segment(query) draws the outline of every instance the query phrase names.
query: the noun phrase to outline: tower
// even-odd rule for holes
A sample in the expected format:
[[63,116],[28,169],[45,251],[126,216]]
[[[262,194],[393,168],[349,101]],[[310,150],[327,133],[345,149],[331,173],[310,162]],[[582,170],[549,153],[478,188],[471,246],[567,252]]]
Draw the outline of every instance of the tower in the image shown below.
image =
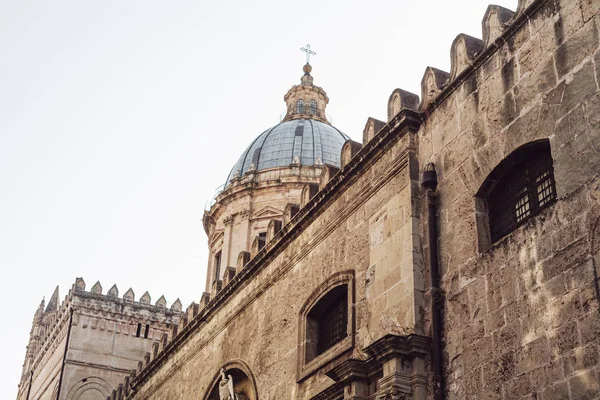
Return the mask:
[[60,400],[69,398],[102,400],[127,377],[132,370],[171,336],[179,321],[181,302],[176,300],[169,310],[166,306],[166,300],[162,295],[153,306],[148,291],[137,301],[131,288],[119,299],[119,292],[115,284],[104,295],[102,286],[98,281],[88,292],[83,278],[78,278],[61,304],[59,300],[59,290],[57,286],[47,305],[43,299],[34,316],[17,398],[19,400],[47,399]]

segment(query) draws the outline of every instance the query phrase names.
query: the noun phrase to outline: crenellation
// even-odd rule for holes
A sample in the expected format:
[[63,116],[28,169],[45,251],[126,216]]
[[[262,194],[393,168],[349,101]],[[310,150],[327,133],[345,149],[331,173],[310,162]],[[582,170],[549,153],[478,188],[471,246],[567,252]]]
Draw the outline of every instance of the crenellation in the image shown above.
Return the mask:
[[281,229],[283,225],[282,221],[278,219],[274,219],[269,222],[267,229],[267,232],[266,243],[270,243],[274,239]]
[[132,289],[133,288],[129,288],[127,292],[123,295],[123,300],[125,300],[127,302],[133,303],[135,299],[135,294]]
[[182,308],[182,304],[179,298],[171,305],[171,311],[177,312],[181,312]]
[[320,176],[319,185],[319,190],[323,189],[335,175],[339,172],[340,168],[334,166],[328,165],[324,165],[323,168],[322,172]]
[[[385,122],[376,119],[371,117],[369,117],[367,121],[363,130],[363,134],[362,145],[366,144],[372,140],[375,136],[386,124]],[[353,155],[350,156],[341,161],[341,167],[343,168],[349,162]],[[342,154],[344,154],[344,148],[342,148]],[[345,144],[349,142],[347,141]]]
[[[398,88],[393,91],[388,100],[388,117],[387,122],[389,123],[395,116],[399,114],[401,110],[406,109],[417,112],[419,108],[420,101],[419,96],[413,93]],[[364,138],[365,137],[363,132],[363,144],[367,143]]]
[[101,295],[102,293],[102,287],[99,281],[97,281],[93,286],[90,291],[92,294]]
[[114,284],[109,290],[107,294],[109,298],[110,297],[118,297],[119,293],[118,289],[116,284]]
[[[63,349],[69,336],[69,345],[75,347],[75,353],[69,353],[69,357],[78,357],[82,354],[78,342],[81,336],[91,335],[98,337],[119,335],[123,337],[117,341],[133,340],[136,345],[150,350],[153,342],[167,333],[171,325],[178,322],[180,313],[140,302],[128,302],[115,296],[103,295],[99,282],[92,287],[89,292],[85,291],[85,283],[82,278],[78,278],[60,305],[58,301],[58,287],[54,292],[48,307],[39,316],[45,325],[37,330],[40,336],[37,342],[40,346],[30,346],[29,361],[24,366],[24,370],[32,371],[32,393],[42,389],[37,382],[50,374],[57,374],[60,369],[56,367],[63,355]],[[123,379],[122,374],[115,372],[114,382],[115,386]],[[29,387],[29,380],[24,380],[19,388],[20,392],[25,386]],[[102,348],[102,341],[94,341],[94,345]],[[124,362],[129,363],[129,357]],[[114,358],[113,363],[118,361]],[[143,324],[143,328],[138,329]]]
[[192,321],[199,311],[199,306],[197,303],[193,302],[188,306],[188,307],[186,310],[187,319],[188,321]]
[[85,281],[81,277],[77,277],[75,282],[73,286],[73,291],[78,292],[84,292],[86,287]]
[[164,295],[161,295],[159,299],[156,301],[155,306],[161,309],[165,309],[167,304],[166,297],[165,299]]
[[494,43],[497,39],[501,37],[515,15],[515,12],[497,5],[489,5],[483,18],[482,23],[482,27],[483,47],[486,48]]
[[[356,154],[361,150],[363,146],[361,143],[351,140],[347,140],[344,144],[342,148],[340,156],[341,160],[341,164],[342,168],[349,164]],[[366,124],[369,125],[369,122]]]
[[315,183],[309,183],[305,185],[304,186],[302,190],[300,207],[303,208],[316,194],[319,190],[319,185]]
[[475,38],[465,34],[460,34],[454,40],[451,47],[451,63],[450,80],[454,80],[464,71],[469,67],[473,66],[473,62],[483,48],[483,42],[481,39]]
[[142,296],[140,299],[140,304],[150,305],[151,299],[151,298],[147,290]]
[[203,293],[200,300],[200,308],[203,309],[207,306],[211,299],[210,297],[210,293],[206,292],[203,292]]
[[236,268],[232,267],[227,267],[225,270],[223,277],[223,286],[224,286],[228,285],[231,280],[235,277],[236,273]]
[[421,103],[418,109],[423,112],[435,101],[442,92],[443,89],[448,85],[450,78],[450,74],[444,71],[431,67],[427,67],[421,82]]
[[295,216],[299,211],[301,205],[297,204],[289,203],[285,206],[284,217],[284,225],[287,225]]
[[[205,292],[183,312],[178,298],[167,312],[164,296],[151,306],[148,292],[136,303],[131,289],[120,299],[73,286],[71,315],[78,329],[102,331],[103,321],[118,320],[116,329],[145,346],[135,370],[108,396],[113,399],[214,398],[225,379],[234,379],[240,399],[287,398],[322,400],[347,397],[355,400],[393,398],[504,399],[535,398],[594,399],[600,394],[598,294],[594,286],[600,255],[600,162],[594,144],[600,140],[599,120],[600,8],[588,0],[520,0],[517,12],[489,5],[482,22],[483,41],[461,33],[452,44],[450,74],[428,66],[421,81],[421,97],[396,88],[388,101],[388,123],[369,118],[363,132],[363,145],[347,139],[340,150],[340,169],[316,159],[310,169],[296,153],[285,168],[262,170],[258,156],[246,172],[236,172],[203,218],[211,252]],[[514,202],[507,212],[517,223],[512,231],[498,235],[491,188],[506,186],[505,161],[525,169],[517,176],[534,174],[527,164],[545,152],[550,147],[545,166],[552,175],[538,175],[527,198],[526,220],[519,221]],[[301,83],[287,94],[287,122],[306,118],[312,111],[297,101],[304,95],[315,95],[308,65]],[[334,303],[344,334],[323,352],[319,350],[321,313]],[[46,331],[42,348],[59,346],[66,324],[58,331]],[[554,192],[541,207],[540,178]],[[70,317],[66,311],[47,318],[57,324]],[[509,158],[524,148],[531,150],[522,160]],[[233,374],[221,379],[219,370]],[[437,171],[433,185],[430,172]]]

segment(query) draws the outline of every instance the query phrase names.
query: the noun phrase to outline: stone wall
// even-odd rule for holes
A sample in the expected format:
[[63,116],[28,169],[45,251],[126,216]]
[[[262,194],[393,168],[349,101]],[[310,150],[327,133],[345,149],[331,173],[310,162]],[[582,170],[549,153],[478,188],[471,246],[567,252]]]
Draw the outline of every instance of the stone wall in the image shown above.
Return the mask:
[[[418,182],[419,170],[432,161],[438,172],[437,200],[443,312],[445,388],[448,399],[598,399],[600,392],[599,373],[600,309],[597,276],[600,258],[600,3],[592,0],[521,0],[517,12],[491,5],[483,19],[483,40],[459,34],[451,47],[452,66],[450,74],[430,67],[425,72],[417,114],[417,97],[397,88],[390,97],[388,123],[377,132],[366,129],[364,148],[347,143],[342,151],[342,169],[314,194],[304,189],[301,211],[261,250],[253,250],[251,261],[237,265],[234,275],[210,296],[204,296],[200,310],[193,310],[163,352],[145,361],[118,399],[210,399],[220,368],[237,365],[253,377],[256,391],[250,399],[376,399],[406,396],[416,400],[431,397],[431,376],[426,374],[431,309],[427,265],[427,216]],[[476,197],[488,175],[517,148],[540,139],[550,141],[558,201],[508,235],[492,243]],[[309,363],[302,359],[304,310],[332,279],[351,278],[350,336],[334,346],[335,352]],[[405,349],[416,335],[423,335],[417,356]]]
[[[407,335],[421,332],[422,277],[420,268],[415,270],[414,254],[419,251],[419,216],[414,214],[412,204],[418,186],[414,158],[414,134],[406,130],[393,133],[388,132],[389,144],[375,149],[371,158],[363,160],[360,168],[349,166],[316,196],[283,231],[285,235],[277,235],[253,261],[237,273],[241,278],[230,283],[233,288],[223,287],[223,297],[217,297],[198,314],[191,325],[178,334],[187,338],[168,347],[166,353],[149,365],[133,383],[134,398],[171,399],[205,399],[221,367],[238,360],[251,369],[261,399],[309,399],[318,396],[336,383],[324,373],[350,359],[366,359],[364,349],[388,334]],[[318,295],[322,286],[339,275],[352,276],[351,333],[331,354],[312,363],[316,368],[304,368],[304,362],[299,357],[302,340],[302,308]],[[328,188],[337,183],[338,187],[327,194]],[[391,367],[385,374],[394,374]],[[252,272],[245,276],[245,268]]]
[[[419,136],[419,163],[435,162],[439,176],[438,198],[442,287],[445,293],[445,361],[448,399],[517,399],[521,398],[562,399],[596,399],[600,394],[599,372],[600,307],[594,273],[598,270],[598,253],[600,206],[600,45],[600,2],[588,0],[522,1],[511,32],[495,44],[499,47],[442,100],[429,108]],[[550,139],[558,201],[509,235],[490,245],[476,219],[475,195],[488,175],[499,162],[520,146],[539,139]]]

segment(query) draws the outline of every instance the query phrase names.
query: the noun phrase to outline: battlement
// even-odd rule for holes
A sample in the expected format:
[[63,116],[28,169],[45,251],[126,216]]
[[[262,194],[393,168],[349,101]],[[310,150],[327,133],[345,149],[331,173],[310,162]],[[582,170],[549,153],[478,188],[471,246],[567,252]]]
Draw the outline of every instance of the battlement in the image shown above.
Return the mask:
[[[514,37],[543,6],[547,0],[520,0],[516,12],[494,5],[489,5],[482,22],[482,40],[460,33],[455,39],[450,48],[451,70],[447,72],[428,66],[422,76],[420,97],[401,89],[395,89],[388,99],[388,122],[383,122],[370,118],[366,124],[362,145],[348,140],[342,150],[340,170],[327,170],[320,184],[307,184],[302,194],[302,202],[299,210],[297,205],[289,204],[283,220],[270,224],[264,243],[256,239],[251,252],[242,252],[237,256],[237,266],[226,265],[225,279],[215,281],[211,293],[204,293],[199,304],[192,303],[183,315],[178,325],[173,327],[172,335],[163,339],[143,361],[139,363],[138,368],[109,399],[128,398],[131,385],[141,386],[155,368],[159,368],[168,358],[192,333],[202,329],[202,322],[218,311],[219,307],[234,295],[247,279],[252,279],[260,269],[279,253],[284,246],[304,229],[335,194],[353,178],[352,172],[367,164],[366,160],[381,149],[402,124],[413,130],[456,91],[462,90],[466,96],[474,93],[479,89],[475,72],[487,68],[482,66],[499,52],[512,51]],[[498,62],[491,67],[495,71],[502,67]]]
[[164,296],[160,296],[156,302],[152,305],[150,293],[146,292],[136,302],[134,291],[130,288],[120,299],[118,287],[114,284],[105,295],[100,282],[96,282],[88,292],[85,282],[82,278],[77,278],[61,304],[58,300],[58,286],[44,311],[44,301],[36,312],[21,381],[20,390],[24,388],[24,379],[30,372],[35,377],[42,371],[67,334],[69,325],[79,326],[83,329],[87,328],[105,330],[125,335],[134,334],[138,324],[150,325],[154,327],[153,332],[149,338],[158,341],[171,327],[179,323],[182,306],[178,298],[168,309],[166,300]]
[[[82,300],[81,305],[87,305],[93,308],[104,307],[103,309],[116,305],[120,307],[124,306],[128,306],[135,310],[145,309],[151,312],[161,313],[167,316],[175,315],[181,312],[182,306],[179,298],[172,304],[170,308],[167,308],[167,302],[163,294],[153,304],[151,304],[151,297],[148,291],[143,294],[137,302],[135,299],[135,293],[131,287],[124,293],[122,297],[119,297],[119,290],[116,284],[112,285],[110,289],[103,295],[103,288],[99,281],[95,283],[89,291],[85,291],[86,287],[85,281],[81,278],[78,278],[69,293],[70,298],[78,297]],[[99,301],[104,303],[95,303],[84,301],[82,299]]]

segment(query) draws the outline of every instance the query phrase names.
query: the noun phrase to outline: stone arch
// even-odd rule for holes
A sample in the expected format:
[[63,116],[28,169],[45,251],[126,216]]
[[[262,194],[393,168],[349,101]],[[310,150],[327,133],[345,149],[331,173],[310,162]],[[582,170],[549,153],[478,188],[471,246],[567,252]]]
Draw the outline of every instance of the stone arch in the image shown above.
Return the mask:
[[203,400],[219,400],[218,389],[219,391],[220,374],[221,368],[225,369],[226,373],[232,375],[234,382],[234,389],[237,394],[242,394],[249,400],[259,400],[258,393],[255,377],[247,363],[240,359],[235,359],[227,362],[220,367],[213,377],[209,386],[209,389],[203,397]]
[[[319,368],[326,364],[350,349],[354,346],[355,334],[355,313],[354,304],[355,300],[354,283],[354,270],[344,270],[333,274],[318,286],[307,299],[301,308],[299,313],[298,332],[298,346],[297,359],[298,379],[302,379],[314,373]],[[317,352],[313,329],[309,320],[309,315],[321,301],[338,288],[345,290],[347,298],[346,304],[347,310],[347,322],[346,337],[333,346],[320,353]]]
[[542,211],[556,202],[557,198],[551,147],[549,139],[543,139],[527,143],[515,149],[494,167],[481,184],[475,196],[475,213],[478,230],[478,245],[480,251],[484,251],[503,237],[509,234]]
[[109,383],[103,379],[98,377],[88,377],[81,380],[71,387],[66,397],[66,400],[102,400],[111,395],[113,389]]

